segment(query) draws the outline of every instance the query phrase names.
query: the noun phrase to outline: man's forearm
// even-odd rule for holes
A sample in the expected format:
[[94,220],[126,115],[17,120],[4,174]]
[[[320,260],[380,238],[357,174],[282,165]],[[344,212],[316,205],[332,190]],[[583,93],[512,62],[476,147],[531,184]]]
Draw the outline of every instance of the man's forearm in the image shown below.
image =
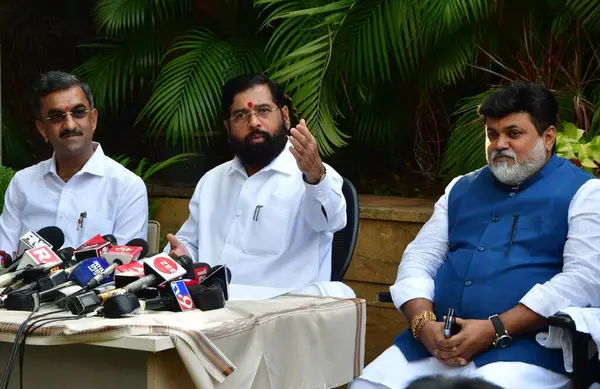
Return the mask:
[[523,304],[518,304],[517,306],[503,313],[499,316],[508,334],[512,336],[542,328],[547,325],[547,319],[539,315]]
[[433,305],[432,301],[422,298],[417,298],[408,301],[401,306],[402,310],[407,318],[408,322],[411,323],[414,317],[422,312],[429,311],[433,312]]

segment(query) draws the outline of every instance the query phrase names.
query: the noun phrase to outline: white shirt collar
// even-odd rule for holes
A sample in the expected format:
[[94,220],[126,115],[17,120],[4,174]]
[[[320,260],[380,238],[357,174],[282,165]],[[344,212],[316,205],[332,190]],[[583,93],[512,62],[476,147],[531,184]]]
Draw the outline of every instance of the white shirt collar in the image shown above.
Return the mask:
[[[280,154],[276,157],[266,166],[259,172],[274,170],[287,175],[291,175],[298,171],[296,161],[289,149],[292,143],[288,141]],[[236,155],[232,161],[228,173],[230,175],[235,171],[236,171],[247,177],[246,169],[240,158]]]
[[[88,160],[82,168],[77,174],[87,173],[99,176],[104,176],[105,170],[105,165],[104,163],[105,155],[103,152],[101,145],[97,142],[93,142],[94,153]],[[52,158],[46,161],[48,166],[46,173],[53,173],[57,176],[55,156],[54,152]]]

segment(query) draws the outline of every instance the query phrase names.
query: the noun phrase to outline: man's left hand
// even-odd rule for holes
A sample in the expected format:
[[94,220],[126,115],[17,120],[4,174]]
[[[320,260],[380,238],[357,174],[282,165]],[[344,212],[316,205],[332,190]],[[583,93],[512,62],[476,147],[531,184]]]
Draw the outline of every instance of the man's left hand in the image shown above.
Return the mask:
[[323,164],[319,155],[317,143],[315,139],[306,126],[305,120],[301,119],[298,125],[290,130],[290,134],[289,138],[293,147],[290,148],[291,154],[295,157],[299,170],[305,175],[307,183],[316,184],[324,173],[325,172]]
[[462,327],[459,333],[447,339],[440,339],[438,342],[438,349],[434,351],[436,356],[444,364],[452,366],[463,366],[459,361],[464,360],[469,361],[475,356],[487,350],[493,345],[493,341],[495,337],[495,331],[491,320],[464,320],[456,317],[456,323]]

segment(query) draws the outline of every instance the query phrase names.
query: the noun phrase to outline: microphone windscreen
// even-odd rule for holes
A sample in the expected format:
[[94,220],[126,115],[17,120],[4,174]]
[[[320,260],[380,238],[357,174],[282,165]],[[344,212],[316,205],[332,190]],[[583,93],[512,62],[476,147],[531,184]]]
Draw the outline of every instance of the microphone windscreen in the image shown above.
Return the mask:
[[103,239],[108,242],[112,245],[114,246],[117,245],[117,240],[114,235],[110,234],[107,234],[102,236]]
[[206,311],[223,308],[226,300],[223,289],[218,285],[205,286],[200,284],[201,285],[192,285],[188,287],[191,299],[196,307],[202,311]]
[[186,274],[182,277],[184,278],[189,279],[195,279],[194,263],[191,257],[190,257],[186,255],[181,255],[183,256],[178,256],[177,259],[182,267],[186,270]]
[[149,246],[146,240],[139,238],[134,238],[125,245],[126,246],[133,246],[140,247],[142,248],[142,252],[140,254],[139,258],[145,258],[148,253],[149,249]]
[[56,252],[56,253],[61,259],[62,260],[66,262],[66,261],[70,261],[73,255],[75,249],[72,247],[64,247],[57,251]]
[[55,226],[48,226],[40,229],[37,233],[51,245],[53,250],[57,250],[61,248],[64,243],[65,238],[63,231],[59,228]]

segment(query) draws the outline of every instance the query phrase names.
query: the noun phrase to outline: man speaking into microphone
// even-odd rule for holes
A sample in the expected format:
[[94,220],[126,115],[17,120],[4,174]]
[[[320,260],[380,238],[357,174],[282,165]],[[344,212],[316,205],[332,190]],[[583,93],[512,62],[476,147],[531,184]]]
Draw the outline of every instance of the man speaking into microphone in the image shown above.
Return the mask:
[[57,71],[51,71],[41,75],[35,84],[32,103],[36,127],[45,141],[51,145],[54,151],[52,158],[17,172],[10,183],[5,196],[4,208],[0,217],[0,249],[10,253],[17,251],[20,236],[27,231],[36,231],[45,226],[55,225],[64,232],[66,246],[77,247],[96,234],[111,234],[121,243],[136,238],[146,238],[147,232],[148,204],[146,188],[141,178],[104,154],[101,146],[92,140],[97,125],[98,113],[89,86],[73,75]]
[[295,127],[290,129],[290,115],[281,86],[260,74],[248,74],[229,80],[223,88],[222,105],[224,123],[236,158],[207,172],[197,184],[189,207],[191,215],[175,236],[168,234],[169,245],[165,249],[171,256],[190,255],[194,260],[208,263],[212,266],[223,264],[231,268],[233,284],[238,284],[303,289],[308,293],[354,297],[353,291],[342,283],[331,283],[331,249],[333,234],[346,225],[346,204],[342,192],[343,178],[331,167],[323,163],[319,155],[316,141],[304,119]]

